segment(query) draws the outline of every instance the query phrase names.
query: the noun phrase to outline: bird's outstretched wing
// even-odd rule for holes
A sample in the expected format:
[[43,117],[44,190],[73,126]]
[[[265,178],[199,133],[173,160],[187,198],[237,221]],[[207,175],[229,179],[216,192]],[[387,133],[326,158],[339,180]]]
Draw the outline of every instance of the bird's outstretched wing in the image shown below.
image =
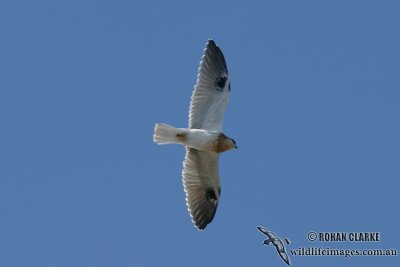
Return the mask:
[[286,252],[286,251],[282,252],[278,252],[283,261],[289,265],[290,266],[291,266],[289,257],[288,256]]
[[230,82],[226,63],[221,49],[216,45],[214,41],[210,39],[207,43],[205,50],[200,63],[197,80],[191,99],[189,115],[189,128],[211,130],[222,132],[223,119],[224,114],[228,101],[230,89]]
[[257,229],[262,232],[262,233],[266,235],[270,238],[274,237],[273,236],[270,231],[269,231],[265,228],[261,226],[257,226]]
[[219,155],[215,152],[206,152],[187,147],[185,159],[183,165],[183,179],[184,189],[186,193],[186,203],[194,224],[200,230],[204,229],[213,219],[217,208],[220,195],[220,181],[218,173],[218,165]]
[[279,255],[285,263],[287,263],[290,267],[290,260],[285,248],[285,247],[281,239],[272,232],[265,228],[260,226],[257,226],[258,230],[269,237],[270,238],[266,240],[265,239],[264,244],[270,245],[274,245]]

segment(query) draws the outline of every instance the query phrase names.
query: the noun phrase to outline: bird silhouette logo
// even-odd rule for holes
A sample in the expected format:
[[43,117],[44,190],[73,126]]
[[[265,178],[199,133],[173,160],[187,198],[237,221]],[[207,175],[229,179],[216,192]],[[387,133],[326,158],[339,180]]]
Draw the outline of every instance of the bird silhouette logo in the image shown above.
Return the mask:
[[[271,246],[275,246],[276,249],[279,255],[285,263],[289,265],[290,267],[290,260],[285,248],[284,242],[275,234],[264,227],[258,226],[257,225],[257,229],[268,237],[268,239],[264,240],[263,244]],[[284,239],[286,244],[290,244],[290,241],[286,238]]]

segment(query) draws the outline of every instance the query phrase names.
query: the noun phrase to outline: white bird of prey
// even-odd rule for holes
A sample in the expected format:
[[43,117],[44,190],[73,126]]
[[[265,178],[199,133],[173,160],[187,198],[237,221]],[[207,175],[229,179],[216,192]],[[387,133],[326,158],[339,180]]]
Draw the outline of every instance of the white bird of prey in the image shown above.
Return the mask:
[[199,65],[197,80],[191,99],[189,114],[189,128],[176,128],[165,124],[157,123],[155,127],[153,139],[156,144],[183,144],[186,148],[186,155],[183,164],[183,169],[182,173],[184,189],[186,194],[186,203],[194,225],[200,230],[204,229],[213,219],[217,208],[221,192],[218,168],[219,154],[237,147],[235,141],[231,138],[222,133],[222,129],[224,113],[227,105],[230,92],[230,81],[226,64],[223,54],[220,48],[210,39],[207,43]]

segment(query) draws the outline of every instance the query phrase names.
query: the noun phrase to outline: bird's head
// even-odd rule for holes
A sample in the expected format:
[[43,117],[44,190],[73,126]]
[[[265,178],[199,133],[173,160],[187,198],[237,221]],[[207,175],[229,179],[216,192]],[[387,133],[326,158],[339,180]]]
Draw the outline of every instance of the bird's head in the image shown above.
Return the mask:
[[216,152],[220,153],[223,152],[236,148],[237,148],[237,146],[235,140],[229,137],[222,133],[221,133],[217,139]]
[[263,241],[263,244],[266,245],[270,245],[272,243],[271,239],[267,239]]
[[227,150],[235,149],[239,148],[238,147],[235,140],[232,138],[226,136],[225,143],[226,141]]

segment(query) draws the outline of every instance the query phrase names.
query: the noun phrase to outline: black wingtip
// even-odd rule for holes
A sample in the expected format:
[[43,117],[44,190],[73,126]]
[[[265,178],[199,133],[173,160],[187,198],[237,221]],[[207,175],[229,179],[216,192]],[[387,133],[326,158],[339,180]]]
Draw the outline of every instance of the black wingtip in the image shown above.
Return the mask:
[[209,47],[217,47],[217,46],[214,40],[210,38],[211,39],[208,39],[206,44],[208,48]]
[[194,217],[192,217],[192,221],[194,225],[199,231],[203,231],[213,220],[215,216],[217,208],[215,208],[210,215],[210,217],[208,218],[197,218],[196,221]]
[[228,73],[227,65],[223,54],[221,48],[216,44],[214,40],[210,38],[211,39],[208,39],[205,50],[206,52],[207,50],[210,55],[214,55],[215,58],[218,58],[219,64],[221,64],[223,68],[224,68],[226,73]]
[[196,226],[196,227],[198,231],[202,231],[206,228],[207,224],[206,225],[202,225]]
[[204,230],[211,221],[210,222],[206,222],[202,221],[203,222],[198,222],[192,221],[196,229],[197,227],[197,230],[202,231]]

